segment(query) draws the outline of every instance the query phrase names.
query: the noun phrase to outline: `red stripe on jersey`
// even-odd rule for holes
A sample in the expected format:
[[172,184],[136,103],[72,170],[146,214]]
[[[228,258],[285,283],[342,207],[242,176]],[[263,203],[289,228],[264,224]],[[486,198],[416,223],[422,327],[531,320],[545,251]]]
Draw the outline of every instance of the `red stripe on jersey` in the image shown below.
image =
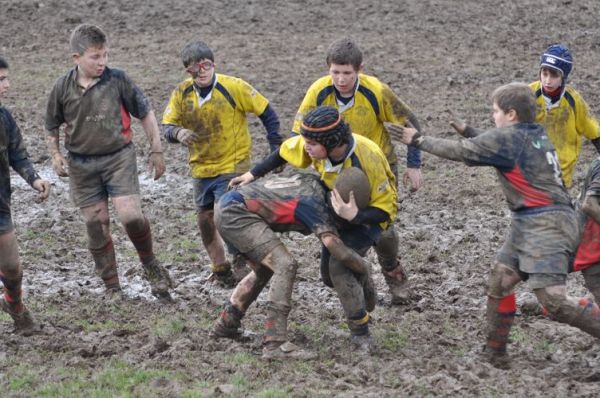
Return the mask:
[[295,216],[296,209],[300,200],[296,198],[288,201],[275,201],[252,199],[245,199],[246,206],[249,211],[259,214],[264,217],[267,222],[271,224],[297,224],[298,222]]
[[510,295],[503,297],[500,301],[496,310],[500,313],[514,313],[516,310],[516,297],[515,293],[510,294]]
[[121,104],[120,107],[122,125],[122,129],[121,133],[124,137],[125,144],[130,142],[132,138],[131,121],[131,116],[127,110],[125,108],[123,104]]
[[551,197],[546,193],[539,190],[531,186],[526,179],[517,165],[511,171],[502,173],[512,185],[522,196],[526,207],[533,207],[544,206],[553,204]]
[[588,219],[585,225],[583,235],[580,243],[578,247],[574,263],[574,272],[580,271],[586,269],[595,264],[600,263],[600,225],[591,219]]

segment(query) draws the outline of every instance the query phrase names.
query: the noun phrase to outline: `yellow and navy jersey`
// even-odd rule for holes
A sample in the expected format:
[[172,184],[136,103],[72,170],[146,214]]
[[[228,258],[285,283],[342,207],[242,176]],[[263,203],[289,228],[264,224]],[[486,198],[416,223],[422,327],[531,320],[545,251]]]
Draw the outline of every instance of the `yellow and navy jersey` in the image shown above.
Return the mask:
[[173,92],[163,115],[163,124],[175,125],[195,132],[195,140],[188,145],[191,173],[194,178],[206,178],[228,173],[242,173],[248,171],[250,166],[251,139],[247,121],[247,113],[251,112],[258,116],[262,114],[269,104],[267,99],[244,80],[226,75],[216,74],[214,86],[209,95],[202,100],[194,87],[192,77],[183,81]]
[[397,217],[397,195],[395,178],[381,149],[373,141],[353,133],[354,143],[354,148],[340,165],[332,166],[328,159],[322,160],[312,159],[304,149],[304,138],[300,136],[294,136],[284,141],[279,149],[279,155],[292,166],[300,168],[306,168],[312,165],[319,174],[322,181],[331,191],[335,186],[335,182],[341,170],[351,167],[358,167],[368,176],[371,192],[369,206],[380,209],[389,215],[389,220],[379,225],[384,229]]
[[582,137],[592,140],[600,137],[600,127],[597,120],[590,114],[589,107],[578,92],[570,86],[567,86],[562,97],[556,105],[548,108],[543,97],[540,80],[529,85],[536,94],[537,111],[536,122],[543,125],[557,152],[562,172],[563,180],[567,187],[572,186],[573,173],[582,147]]
[[412,111],[402,100],[398,98],[388,85],[384,84],[378,79],[368,75],[358,74],[358,85],[353,99],[349,104],[340,106],[337,100],[335,90],[331,76],[322,77],[311,85],[304,98],[297,113],[292,130],[295,134],[300,134],[300,128],[304,115],[314,108],[321,105],[329,105],[337,108],[350,126],[353,133],[367,137],[378,145],[384,153],[390,164],[396,163],[397,159],[390,136],[384,126],[384,121],[404,125],[412,115]]

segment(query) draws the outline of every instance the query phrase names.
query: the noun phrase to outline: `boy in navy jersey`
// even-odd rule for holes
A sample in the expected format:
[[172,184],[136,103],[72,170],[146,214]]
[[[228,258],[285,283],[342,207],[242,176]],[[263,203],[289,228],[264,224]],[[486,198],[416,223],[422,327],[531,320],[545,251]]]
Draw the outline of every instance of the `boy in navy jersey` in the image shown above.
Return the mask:
[[389,131],[406,144],[412,144],[427,152],[450,160],[461,161],[471,166],[493,166],[497,170],[500,182],[512,214],[510,230],[506,240],[497,255],[489,280],[487,310],[487,341],[485,353],[491,363],[499,367],[507,367],[509,363],[506,350],[510,329],[513,323],[516,307],[514,288],[519,282],[527,280],[540,302],[555,320],[572,325],[596,337],[600,337],[600,317],[594,307],[567,297],[565,285],[569,261],[575,250],[577,235],[576,215],[569,196],[562,182],[559,162],[553,146],[541,125],[535,123],[536,111],[535,96],[526,84],[512,83],[496,89],[492,95],[494,121],[497,128],[482,132],[468,126],[462,134],[470,139],[455,141],[422,136],[417,130],[396,125],[389,126]]

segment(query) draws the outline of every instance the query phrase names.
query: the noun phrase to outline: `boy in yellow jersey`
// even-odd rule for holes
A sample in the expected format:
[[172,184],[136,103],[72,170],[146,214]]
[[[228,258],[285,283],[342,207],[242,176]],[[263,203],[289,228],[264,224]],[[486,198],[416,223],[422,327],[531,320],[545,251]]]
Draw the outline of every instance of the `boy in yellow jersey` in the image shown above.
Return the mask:
[[557,152],[561,168],[563,180],[567,188],[571,188],[575,168],[581,149],[583,136],[591,141],[600,154],[600,126],[595,118],[590,114],[588,105],[577,91],[567,83],[573,64],[573,58],[568,48],[559,44],[553,44],[547,48],[541,56],[540,63],[540,80],[529,84],[536,95],[537,113],[536,122],[543,125]]
[[[342,38],[333,42],[327,51],[326,60],[329,74],[315,81],[308,90],[300,106],[292,129],[294,134],[300,134],[301,123],[306,113],[320,105],[329,105],[337,108],[351,128],[354,134],[365,136],[377,144],[384,153],[397,180],[399,175],[397,158],[394,147],[384,122],[406,125],[407,121],[420,130],[418,121],[411,109],[392,91],[390,87],[375,77],[363,74],[363,54],[357,44],[350,38]],[[406,273],[398,260],[396,266],[390,270],[382,266],[382,270],[391,293],[393,304],[407,303],[409,296]],[[404,185],[410,184],[412,192],[418,190],[422,186],[421,163],[421,154],[418,148],[409,145],[407,152],[407,167],[403,176]],[[392,227],[382,234],[380,246],[398,246],[398,237]],[[380,260],[380,265],[388,261]]]
[[[332,207],[341,220],[342,225],[339,229],[340,237],[344,244],[364,256],[370,247],[378,244],[381,233],[391,226],[397,214],[397,195],[395,178],[381,149],[372,141],[362,136],[351,133],[349,125],[345,122],[336,108],[329,106],[319,106],[307,113],[302,122],[299,136],[295,136],[284,141],[278,151],[273,152],[268,158],[254,167],[251,171],[231,180],[231,184],[246,184],[286,163],[299,168],[313,166],[329,190],[334,189],[335,181],[342,170],[351,167],[358,167],[365,173],[369,181],[370,191],[370,201],[367,207],[359,210],[352,194],[347,204],[342,200],[335,190],[331,194]],[[329,253],[326,249],[322,247],[321,264],[322,279],[327,285],[335,288],[346,315],[353,342],[361,350],[368,349],[371,343],[368,325],[369,316],[366,310],[362,285],[355,274]],[[384,265],[392,268],[396,266],[395,251],[398,247],[393,245],[391,254],[379,250],[380,258],[387,261]]]
[[190,168],[193,179],[194,197],[197,210],[197,218],[202,240],[212,263],[211,269],[217,280],[226,285],[233,286],[233,277],[230,263],[227,261],[223,242],[214,225],[214,205],[225,192],[231,178],[250,170],[251,138],[247,121],[247,113],[253,113],[258,116],[265,127],[271,151],[277,149],[282,140],[279,134],[279,120],[268,100],[250,85],[241,79],[234,77],[215,73],[214,54],[205,42],[193,40],[182,49],[181,56],[184,66],[190,77],[178,85],[173,92],[163,116],[163,129],[166,140],[171,143],[179,142],[188,147]]

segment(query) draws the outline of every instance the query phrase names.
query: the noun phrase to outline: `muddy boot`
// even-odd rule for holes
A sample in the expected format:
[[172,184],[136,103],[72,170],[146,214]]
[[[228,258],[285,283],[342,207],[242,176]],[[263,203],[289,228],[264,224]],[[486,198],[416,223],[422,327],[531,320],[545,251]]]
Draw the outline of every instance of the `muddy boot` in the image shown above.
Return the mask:
[[269,342],[264,345],[263,350],[262,359],[269,360],[310,360],[315,359],[319,356],[316,353],[303,349],[296,345],[288,341],[284,342]]
[[164,267],[160,265],[157,259],[155,259],[147,264],[143,265],[144,275],[151,285],[151,291],[154,296],[160,299],[171,301],[172,299],[169,290],[173,284],[168,272]]
[[346,320],[351,334],[351,340],[353,348],[353,352],[358,355],[369,355],[373,347],[373,340],[369,331],[369,324],[370,318],[367,312],[363,310]]
[[374,342],[372,337],[369,332],[368,334],[356,335],[351,335],[351,342],[353,347],[353,351],[356,355],[361,356],[367,356],[371,353],[374,348]]
[[382,272],[391,294],[391,303],[394,305],[402,305],[410,303],[410,292],[408,286],[408,279],[405,271],[398,260],[396,268],[388,271],[382,268]]
[[500,299],[488,296],[487,309],[487,315],[486,313],[487,323],[486,327],[487,343],[481,356],[495,367],[502,369],[506,369],[510,367],[510,362],[507,353],[507,345],[511,328],[513,324],[516,311],[516,300],[514,293]]
[[212,331],[211,332],[211,337],[218,338],[224,338],[237,339],[241,337],[243,332],[241,326],[241,320],[245,314],[230,303],[227,303],[225,307],[221,312],[218,319],[214,322]]
[[15,331],[24,335],[30,335],[36,332],[38,328],[31,315],[29,311],[24,304],[20,304],[20,311],[18,312],[11,308],[11,305],[7,301],[0,297],[0,309],[10,315],[14,322]]
[[224,288],[231,288],[235,287],[236,283],[235,277],[232,271],[230,262],[226,262],[218,265],[212,265],[211,268],[212,275],[210,276],[209,280],[215,283]]

